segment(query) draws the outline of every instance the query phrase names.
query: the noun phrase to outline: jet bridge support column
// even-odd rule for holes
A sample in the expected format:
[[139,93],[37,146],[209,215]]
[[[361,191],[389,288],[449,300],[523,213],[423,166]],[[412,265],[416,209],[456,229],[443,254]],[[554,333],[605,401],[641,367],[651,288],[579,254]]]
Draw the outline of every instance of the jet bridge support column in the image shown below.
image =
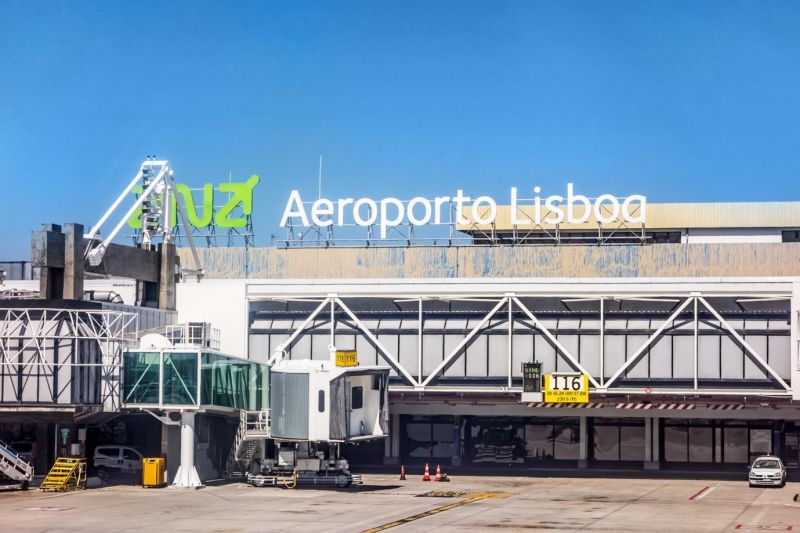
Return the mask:
[[173,482],[173,486],[182,487],[202,487],[195,465],[195,459],[194,455],[196,446],[195,431],[195,412],[181,412],[181,447],[180,451],[181,463],[177,473]]

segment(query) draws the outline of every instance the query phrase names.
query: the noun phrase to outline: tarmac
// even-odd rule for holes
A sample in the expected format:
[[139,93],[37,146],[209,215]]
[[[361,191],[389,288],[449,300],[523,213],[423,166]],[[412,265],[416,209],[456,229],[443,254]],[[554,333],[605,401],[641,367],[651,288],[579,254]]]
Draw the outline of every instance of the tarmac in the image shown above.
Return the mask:
[[364,485],[343,489],[302,486],[296,489],[251,487],[243,483],[222,482],[197,490],[119,485],[62,493],[42,492],[38,490],[0,492],[0,532],[102,531],[217,532],[283,531],[365,532],[480,531],[539,531],[556,532],[579,531],[638,531],[693,532],[800,531],[800,483],[789,482],[785,488],[749,488],[745,480],[581,477],[517,476],[453,476],[450,483],[423,482],[420,475],[409,475],[407,481],[399,481],[397,475],[363,474]]

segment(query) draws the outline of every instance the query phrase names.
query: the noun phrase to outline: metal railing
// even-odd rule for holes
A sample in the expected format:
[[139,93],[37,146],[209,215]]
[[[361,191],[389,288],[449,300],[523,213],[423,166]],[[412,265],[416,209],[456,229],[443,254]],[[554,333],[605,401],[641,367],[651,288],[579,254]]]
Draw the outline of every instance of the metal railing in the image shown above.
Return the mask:
[[220,330],[216,328],[212,328],[209,323],[194,322],[166,326],[165,335],[170,342],[174,345],[187,345],[198,346],[215,350],[220,350]]

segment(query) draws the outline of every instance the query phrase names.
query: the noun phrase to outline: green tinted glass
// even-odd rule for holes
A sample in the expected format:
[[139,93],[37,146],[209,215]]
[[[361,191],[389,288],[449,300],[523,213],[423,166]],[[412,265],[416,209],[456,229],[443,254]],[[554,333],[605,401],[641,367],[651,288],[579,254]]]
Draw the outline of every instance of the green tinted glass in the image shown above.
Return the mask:
[[163,353],[163,405],[197,405],[197,375],[198,353],[170,353]]
[[154,404],[159,404],[159,353],[137,352],[128,352],[124,354],[123,377],[123,403]]

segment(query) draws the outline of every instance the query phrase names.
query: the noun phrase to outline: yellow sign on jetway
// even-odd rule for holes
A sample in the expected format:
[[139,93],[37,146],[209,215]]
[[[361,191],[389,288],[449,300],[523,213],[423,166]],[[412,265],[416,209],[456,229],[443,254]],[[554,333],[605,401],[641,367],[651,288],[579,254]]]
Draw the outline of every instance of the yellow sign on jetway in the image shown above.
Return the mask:
[[554,374],[544,374],[544,401],[547,403],[586,403],[589,401],[588,386],[588,375],[577,373],[554,373]]
[[355,351],[336,351],[336,367],[353,367],[358,365],[357,352]]

